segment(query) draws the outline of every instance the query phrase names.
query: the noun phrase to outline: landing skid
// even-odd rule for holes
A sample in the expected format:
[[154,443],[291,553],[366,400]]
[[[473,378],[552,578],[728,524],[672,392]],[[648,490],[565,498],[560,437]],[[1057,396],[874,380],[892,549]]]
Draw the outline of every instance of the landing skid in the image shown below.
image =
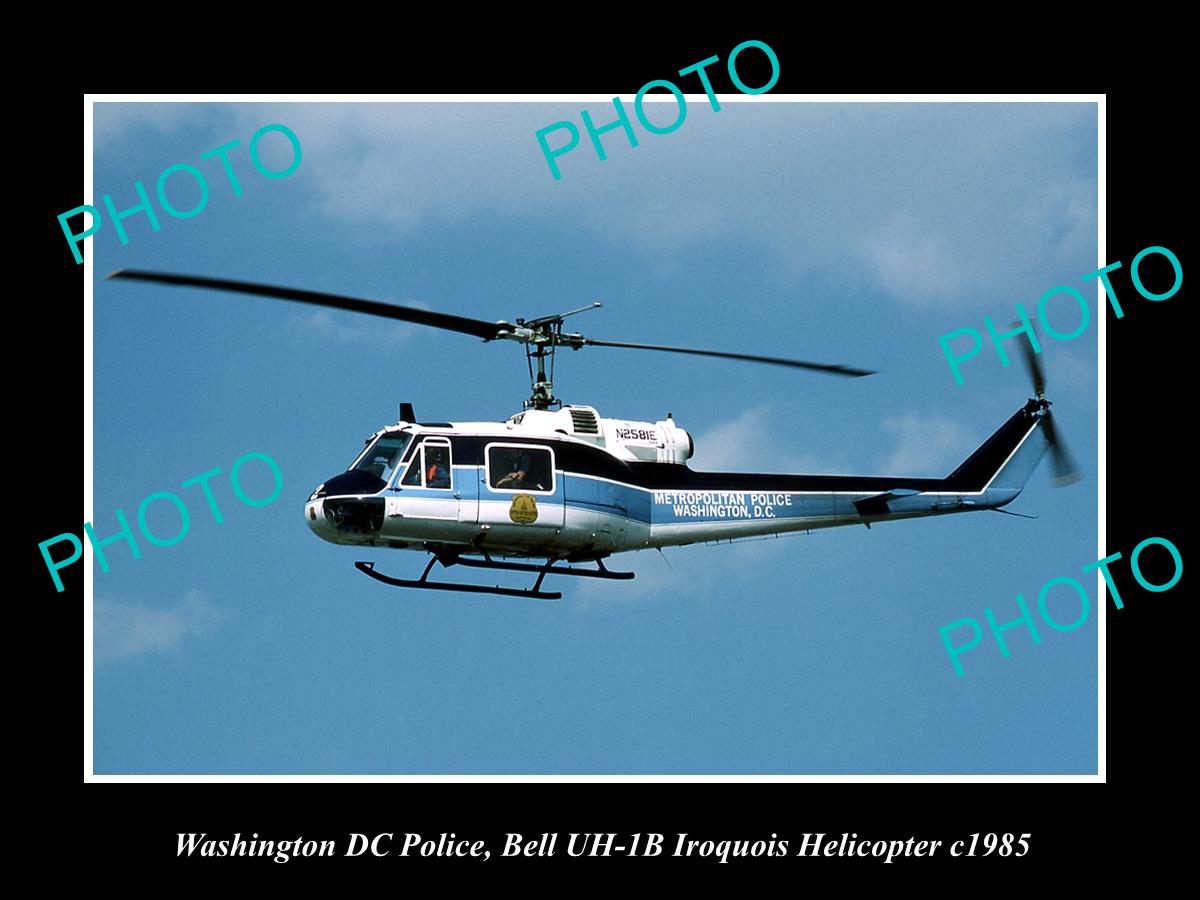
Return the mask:
[[[595,560],[597,566],[596,570],[574,568],[554,565],[557,559],[552,557],[543,565],[523,563],[499,562],[486,555],[483,561],[452,556],[440,556],[435,554],[431,557],[420,578],[415,580],[397,578],[377,572],[373,561],[356,561],[355,566],[358,570],[380,582],[398,587],[479,593],[543,600],[560,600],[561,592],[541,591],[541,585],[547,574],[619,580],[627,580],[635,578],[634,572],[613,572],[606,569],[600,559]],[[458,583],[429,581],[428,576],[436,562],[441,562],[444,568],[454,565],[505,571],[534,572],[538,576],[532,588],[524,589]]]

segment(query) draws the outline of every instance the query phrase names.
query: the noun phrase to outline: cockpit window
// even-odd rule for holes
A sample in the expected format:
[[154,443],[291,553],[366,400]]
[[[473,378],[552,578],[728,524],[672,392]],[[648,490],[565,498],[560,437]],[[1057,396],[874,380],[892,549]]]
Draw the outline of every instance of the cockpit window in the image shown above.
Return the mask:
[[398,465],[411,438],[410,434],[404,432],[383,434],[373,443],[354,465],[351,469],[366,471],[386,481],[390,481],[392,475]]
[[409,466],[408,470],[401,483],[405,486],[422,486],[422,461],[421,454],[418,450]]

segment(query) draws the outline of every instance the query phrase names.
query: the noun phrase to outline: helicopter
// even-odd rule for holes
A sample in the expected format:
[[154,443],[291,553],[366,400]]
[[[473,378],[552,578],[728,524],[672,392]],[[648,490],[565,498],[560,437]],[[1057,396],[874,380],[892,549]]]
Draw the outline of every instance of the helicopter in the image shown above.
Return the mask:
[[[107,276],[286,300],[382,317],[467,334],[488,342],[506,339],[524,346],[531,390],[520,411],[501,422],[419,422],[411,402],[400,402],[397,421],[371,434],[349,467],[316,487],[303,506],[306,523],[315,535],[334,544],[420,551],[430,556],[419,578],[399,578],[377,571],[373,561],[356,561],[356,569],[389,586],[557,601],[562,592],[542,589],[547,575],[617,580],[633,579],[636,573],[610,570],[603,562],[614,554],[707,542],[726,541],[974,511],[999,511],[1016,499],[1047,451],[1051,451],[1056,485],[1079,481],[1079,472],[1055,429],[1041,364],[1029,345],[1023,345],[1035,393],[951,473],[942,478],[701,472],[686,465],[695,452],[695,440],[670,414],[654,423],[602,417],[592,406],[564,403],[554,396],[554,360],[560,348],[606,347],[677,353],[787,367],[846,377],[864,377],[875,372],[849,366],[720,351],[594,339],[563,330],[566,318],[603,306],[600,301],[556,315],[494,322],[340,295],[233,280],[139,270],[119,270]],[[536,575],[529,588],[430,580],[435,564]]]

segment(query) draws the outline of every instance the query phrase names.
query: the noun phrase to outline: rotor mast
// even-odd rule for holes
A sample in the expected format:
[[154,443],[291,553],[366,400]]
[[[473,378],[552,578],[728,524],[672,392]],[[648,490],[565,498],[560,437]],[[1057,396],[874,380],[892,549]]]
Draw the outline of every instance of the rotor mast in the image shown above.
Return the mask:
[[[601,300],[588,305],[556,315],[543,317],[528,322],[521,318],[516,318],[517,332],[502,336],[521,341],[525,349],[531,387],[531,397],[523,402],[523,409],[549,410],[553,407],[561,407],[561,401],[553,395],[554,364],[556,348],[564,343],[562,334],[563,320],[570,316],[603,307]],[[580,339],[581,335],[568,335],[568,344],[570,338]],[[574,348],[578,350],[578,344],[571,343]]]

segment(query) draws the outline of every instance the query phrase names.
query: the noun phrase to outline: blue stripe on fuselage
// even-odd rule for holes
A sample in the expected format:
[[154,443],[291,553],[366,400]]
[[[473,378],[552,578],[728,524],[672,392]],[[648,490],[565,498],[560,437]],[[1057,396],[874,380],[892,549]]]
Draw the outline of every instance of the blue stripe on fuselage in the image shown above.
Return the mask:
[[[535,494],[539,503],[551,504],[562,503],[569,508],[623,517],[647,525],[709,523],[858,515],[852,504],[855,494],[866,495],[870,491],[847,491],[835,499],[834,492],[819,491],[811,492],[682,489],[658,490],[631,485],[595,476],[561,471],[556,471],[555,488],[553,494]],[[487,483],[484,466],[453,466],[454,491],[461,492],[463,502],[509,501],[518,491],[493,491]],[[403,493],[416,498],[458,500],[451,490],[405,486]],[[391,490],[383,492],[385,496],[398,496]]]

